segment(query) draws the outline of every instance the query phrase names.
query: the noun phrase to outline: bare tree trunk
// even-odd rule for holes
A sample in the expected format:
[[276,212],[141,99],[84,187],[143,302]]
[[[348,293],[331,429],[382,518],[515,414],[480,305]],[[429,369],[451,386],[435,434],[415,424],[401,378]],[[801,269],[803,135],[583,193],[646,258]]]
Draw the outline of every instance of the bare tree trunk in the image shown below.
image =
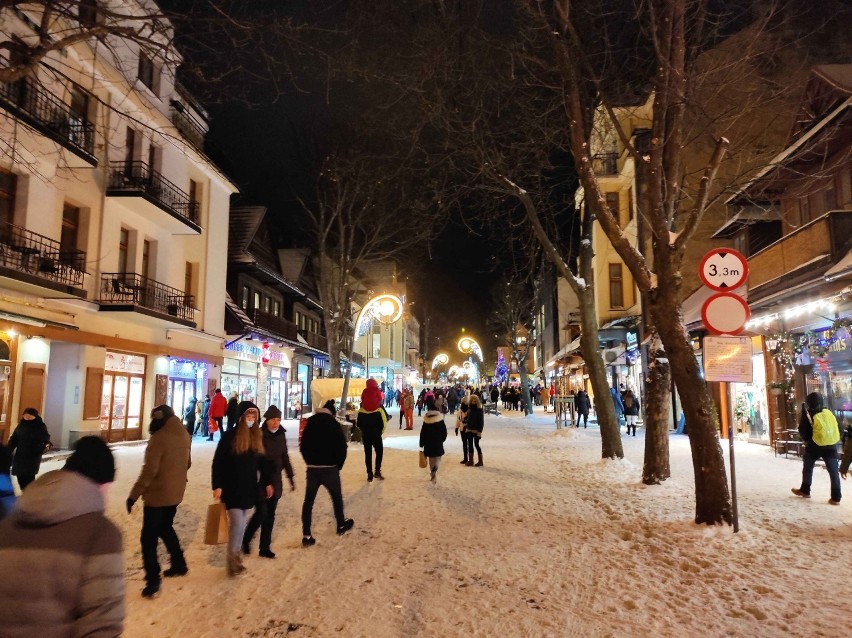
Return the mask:
[[725,467],[718,434],[718,421],[712,398],[700,373],[700,369],[692,347],[684,330],[680,312],[673,312],[673,308],[678,308],[676,286],[655,289],[648,296],[651,301],[650,311],[670,362],[672,374],[680,396],[687,424],[694,469],[696,504],[695,523],[711,524],[732,523],[732,509]]
[[654,333],[650,342],[648,371],[645,380],[644,406],[646,431],[643,470],[642,482],[647,485],[659,484],[671,476],[669,460],[669,426],[671,422],[670,397],[670,366],[663,350],[658,335]]
[[[598,325],[595,310],[593,289],[588,286],[581,292],[580,309],[582,326],[581,339],[581,350],[587,367],[595,399],[595,410],[601,434],[602,448],[602,458],[623,458],[623,449],[619,426],[607,379],[605,366],[601,356],[598,338]],[[582,296],[592,297],[584,300]]]

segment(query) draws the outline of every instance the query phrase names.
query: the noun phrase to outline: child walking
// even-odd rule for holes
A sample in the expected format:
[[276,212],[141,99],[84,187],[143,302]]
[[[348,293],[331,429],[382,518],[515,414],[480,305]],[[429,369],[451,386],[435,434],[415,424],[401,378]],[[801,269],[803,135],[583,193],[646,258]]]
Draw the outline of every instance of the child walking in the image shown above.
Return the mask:
[[435,483],[437,473],[441,458],[444,454],[444,448],[443,444],[447,437],[447,428],[441,411],[437,409],[434,397],[430,396],[426,400],[427,411],[423,418],[423,423],[420,435],[419,444],[428,460],[431,482]]

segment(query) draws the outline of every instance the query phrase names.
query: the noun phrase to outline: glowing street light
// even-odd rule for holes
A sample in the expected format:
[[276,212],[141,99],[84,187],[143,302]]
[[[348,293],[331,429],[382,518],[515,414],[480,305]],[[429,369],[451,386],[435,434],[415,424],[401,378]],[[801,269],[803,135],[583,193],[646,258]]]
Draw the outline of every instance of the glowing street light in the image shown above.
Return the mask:
[[439,353],[433,360],[431,367],[433,370],[440,365],[447,365],[449,360],[448,354],[443,353]]
[[458,347],[459,351],[466,355],[473,354],[481,361],[483,360],[482,350],[476,340],[468,336],[464,336],[458,340]]

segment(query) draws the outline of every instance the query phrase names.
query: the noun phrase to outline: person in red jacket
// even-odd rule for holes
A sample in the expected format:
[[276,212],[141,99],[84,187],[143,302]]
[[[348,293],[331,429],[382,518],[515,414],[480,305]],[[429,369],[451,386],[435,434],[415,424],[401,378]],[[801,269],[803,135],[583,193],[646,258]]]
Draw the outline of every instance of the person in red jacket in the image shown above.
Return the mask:
[[[217,424],[217,428],[220,433],[223,431],[223,419],[227,412],[228,402],[222,393],[220,388],[217,388],[212,399],[211,400],[209,408],[209,417]],[[213,431],[209,430],[209,440],[213,441]]]

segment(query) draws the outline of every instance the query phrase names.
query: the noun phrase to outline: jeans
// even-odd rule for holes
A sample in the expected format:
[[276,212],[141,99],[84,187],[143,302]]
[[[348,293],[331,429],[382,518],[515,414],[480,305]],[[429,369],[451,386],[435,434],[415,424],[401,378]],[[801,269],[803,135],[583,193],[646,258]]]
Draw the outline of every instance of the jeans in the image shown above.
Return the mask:
[[583,422],[583,428],[587,428],[588,417],[588,413],[578,412],[576,424],[576,427],[579,427],[581,418],[582,418]]
[[810,495],[814,465],[817,460],[822,459],[824,462],[829,475],[831,486],[831,499],[839,502],[841,499],[841,481],[839,473],[839,467],[836,446],[822,446],[815,449],[806,446],[803,461],[801,492]]
[[481,456],[481,450],[479,441],[480,437],[471,432],[465,432],[461,434],[466,458],[470,461],[473,461],[474,447]]
[[381,436],[376,437],[363,437],[362,441],[364,449],[366,470],[368,478],[373,478],[374,475],[372,461],[372,452],[375,447],[375,473],[380,475],[383,456],[383,444]]
[[308,467],[306,471],[306,480],[305,497],[302,509],[302,520],[303,536],[311,536],[312,510],[315,499],[320,486],[325,486],[331,496],[334,514],[338,527],[344,523],[344,511],[339,469],[335,467]]
[[243,544],[248,545],[259,528],[260,528],[260,545],[259,549],[262,551],[270,551],[272,532],[274,526],[277,506],[279,498],[274,496],[268,499],[258,500],[253,514],[247,525],[243,538]]
[[143,511],[143,524],[140,538],[146,584],[160,584],[160,567],[157,554],[158,539],[162,539],[170,557],[172,567],[180,567],[185,566],[185,561],[179,540],[174,530],[173,523],[177,508],[177,504],[173,506],[155,507],[144,506]]
[[239,553],[248,519],[248,515],[251,510],[245,509],[229,508],[227,510],[229,525],[229,530],[228,551],[232,553]]

